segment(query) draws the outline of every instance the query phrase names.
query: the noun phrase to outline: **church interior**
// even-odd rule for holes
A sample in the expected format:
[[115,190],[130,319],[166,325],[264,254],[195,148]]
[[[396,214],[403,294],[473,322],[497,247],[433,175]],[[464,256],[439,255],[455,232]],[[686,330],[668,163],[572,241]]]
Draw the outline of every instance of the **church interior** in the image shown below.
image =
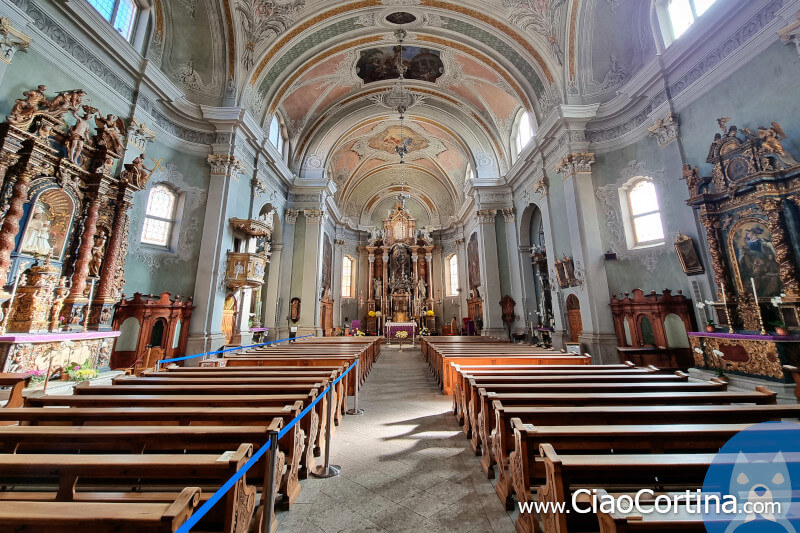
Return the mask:
[[[795,531],[800,529],[800,101],[800,0],[0,0],[0,530],[20,532],[326,532],[374,531],[555,532]],[[696,503],[706,497],[755,505],[708,511]]]

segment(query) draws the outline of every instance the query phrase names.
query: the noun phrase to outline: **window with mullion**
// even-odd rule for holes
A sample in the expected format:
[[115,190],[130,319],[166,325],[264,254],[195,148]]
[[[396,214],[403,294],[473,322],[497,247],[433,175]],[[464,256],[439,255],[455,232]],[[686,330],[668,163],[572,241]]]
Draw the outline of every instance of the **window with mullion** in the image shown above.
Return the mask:
[[138,9],[134,0],[87,0],[90,5],[114,27],[125,39],[130,41],[132,36]]
[[628,194],[629,207],[636,245],[645,245],[663,241],[664,237],[663,226],[657,195],[654,184],[648,180],[642,180],[633,185]]

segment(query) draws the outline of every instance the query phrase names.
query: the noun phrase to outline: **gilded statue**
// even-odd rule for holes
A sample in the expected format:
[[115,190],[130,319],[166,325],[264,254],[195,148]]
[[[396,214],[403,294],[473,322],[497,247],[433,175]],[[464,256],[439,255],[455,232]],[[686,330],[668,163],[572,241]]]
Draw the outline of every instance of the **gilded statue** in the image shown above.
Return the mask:
[[7,118],[8,122],[13,125],[17,125],[27,121],[38,111],[40,106],[48,100],[45,95],[46,85],[39,85],[37,89],[30,90],[23,93],[24,99],[17,99],[15,104],[12,108],[11,113]]
[[125,171],[121,174],[121,178],[128,180],[138,186],[143,188],[147,182],[151,174],[154,170],[149,169],[144,166],[145,154],[142,153],[130,163],[125,165]]
[[101,230],[94,238],[94,244],[91,251],[91,257],[89,265],[89,277],[99,277],[100,275],[102,264],[104,258],[107,238],[105,232]]
[[69,136],[67,141],[68,159],[73,163],[78,164],[78,159],[82,152],[85,142],[89,140],[89,120],[96,110],[88,106],[83,106],[83,117],[79,116],[77,112],[73,109],[72,113],[75,118],[76,122],[68,131]]
[[121,136],[125,130],[125,126],[122,119],[112,114],[109,114],[104,118],[100,116],[95,117],[95,121],[99,139],[98,144],[104,146],[109,150],[115,153],[120,154],[122,150],[122,145]]
[[767,153],[774,154],[787,166],[793,166],[799,164],[789,153],[784,150],[781,141],[788,137],[777,122],[772,122],[772,127],[768,128],[763,127],[759,127],[757,131],[759,137],[762,141],[762,146]]

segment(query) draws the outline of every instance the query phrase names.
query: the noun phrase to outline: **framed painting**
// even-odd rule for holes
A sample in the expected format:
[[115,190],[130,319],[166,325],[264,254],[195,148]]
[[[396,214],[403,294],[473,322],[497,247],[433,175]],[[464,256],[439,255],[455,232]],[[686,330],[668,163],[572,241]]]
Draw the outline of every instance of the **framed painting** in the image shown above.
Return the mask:
[[698,255],[692,238],[679,232],[674,245],[683,270],[686,275],[695,275],[704,273],[704,269]]
[[751,218],[738,221],[731,229],[728,234],[728,251],[738,291],[741,295],[750,292],[754,283],[759,299],[777,297],[783,292],[783,285],[780,276],[780,266],[777,259],[777,254],[772,242],[772,234],[762,219]]

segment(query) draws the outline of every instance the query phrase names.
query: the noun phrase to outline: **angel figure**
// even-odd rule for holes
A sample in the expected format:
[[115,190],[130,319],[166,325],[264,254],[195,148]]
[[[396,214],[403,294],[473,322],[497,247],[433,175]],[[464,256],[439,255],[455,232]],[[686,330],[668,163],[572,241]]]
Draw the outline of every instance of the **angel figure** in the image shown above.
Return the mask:
[[789,153],[784,150],[781,141],[788,137],[777,122],[772,122],[772,128],[758,127],[758,136],[762,141],[762,146],[768,154],[775,154],[781,162],[788,166],[793,166],[799,164]]
[[60,92],[54,99],[47,103],[47,107],[51,114],[56,115],[62,115],[68,111],[74,111],[80,108],[82,101],[86,94],[85,90],[79,89],[77,90]]
[[72,113],[76,120],[76,124],[69,129],[69,137],[67,141],[68,155],[68,159],[73,163],[78,164],[78,158],[81,154],[85,143],[89,138],[89,120],[93,114],[93,109],[87,106],[83,106],[83,117],[79,116],[77,112],[73,109]]
[[23,92],[24,99],[17,99],[15,104],[12,108],[11,112],[7,119],[10,124],[15,125],[24,122],[31,117],[34,113],[38,111],[40,106],[47,101],[45,94],[46,89],[46,85],[39,85],[36,89]]
[[105,118],[98,116],[94,119],[98,130],[98,135],[101,139],[98,144],[103,145],[109,150],[117,154],[121,153],[122,147],[121,136],[125,130],[124,120],[112,114],[108,114]]

